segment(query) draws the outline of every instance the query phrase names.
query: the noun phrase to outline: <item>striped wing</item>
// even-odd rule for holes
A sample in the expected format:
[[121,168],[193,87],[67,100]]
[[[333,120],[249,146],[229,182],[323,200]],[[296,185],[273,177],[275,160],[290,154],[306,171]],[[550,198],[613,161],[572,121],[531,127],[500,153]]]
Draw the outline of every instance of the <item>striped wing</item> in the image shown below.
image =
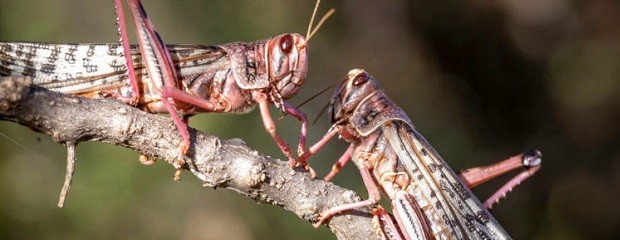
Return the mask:
[[512,239],[505,231],[466,186],[462,184],[459,178],[426,140],[414,129],[409,125],[401,121],[394,121],[384,125],[382,129],[391,146],[397,154],[402,165],[410,176],[412,182],[408,190],[419,202],[428,218],[433,232],[438,239]]
[[[33,78],[33,83],[52,90],[67,93],[80,93],[105,89],[110,89],[122,87],[129,85],[125,62],[122,48],[120,44],[59,44],[37,43],[10,43],[0,42],[0,76],[29,76]],[[202,73],[213,63],[223,59],[227,52],[216,46],[188,45],[169,45],[168,48],[181,78]],[[135,44],[131,48],[133,60],[138,80],[148,77],[143,65],[141,54]]]

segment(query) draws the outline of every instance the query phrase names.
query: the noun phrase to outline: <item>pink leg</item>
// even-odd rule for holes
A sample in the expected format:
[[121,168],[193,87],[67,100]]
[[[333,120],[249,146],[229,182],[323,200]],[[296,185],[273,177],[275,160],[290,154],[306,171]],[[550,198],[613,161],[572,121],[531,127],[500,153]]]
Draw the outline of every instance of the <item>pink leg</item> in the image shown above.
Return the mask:
[[369,199],[360,202],[345,204],[331,208],[325,212],[322,213],[318,221],[313,226],[317,228],[326,220],[334,215],[343,211],[355,209],[372,205],[377,203],[380,199],[380,194],[379,190],[375,184],[373,180],[372,176],[368,168],[363,164],[359,164],[358,168],[360,171],[364,184],[368,191]]
[[204,99],[198,98],[186,92],[173,87],[167,86],[162,88],[162,98],[171,98],[178,102],[182,102],[190,104],[211,112],[220,112],[224,109],[220,109],[211,102]]
[[307,159],[315,154],[333,137],[338,134],[338,129],[336,128],[332,128],[327,134],[323,136],[321,140],[320,140],[315,144],[306,152],[302,155],[297,158],[295,162],[306,162]]
[[[131,12],[135,25],[136,33],[147,70],[151,79],[150,84],[157,86],[161,85],[176,86],[176,74],[169,53],[161,40],[154,30],[154,26],[147,17],[139,0],[129,1]],[[118,16],[119,30],[125,58],[133,94],[131,102],[136,104],[140,97],[140,93],[131,55],[131,50],[129,44],[124,11],[121,0],[115,0],[116,11]],[[184,163],[183,157],[189,148],[190,144],[190,137],[186,125],[182,122],[177,114],[177,110],[166,98],[162,98],[162,102],[171,116],[183,139],[183,144],[180,150],[179,158],[177,160],[175,166],[178,170],[175,174],[175,180],[179,180],[180,170]]]
[[[334,136],[338,133],[338,129],[333,129],[328,132],[321,140],[314,145],[306,152],[302,155],[295,159],[295,165],[298,163],[306,168],[310,173],[313,179],[316,177],[316,174],[312,168],[308,165],[306,160],[311,156],[315,154],[323,146]],[[332,178],[326,178],[325,182],[326,181],[328,181]]]
[[252,94],[253,98],[259,105],[261,115],[265,130],[269,133],[276,142],[287,158],[288,156],[290,166],[293,167],[297,165],[295,160],[291,156],[291,151],[287,145],[276,132],[275,124],[273,120],[270,115],[269,108],[268,110],[269,103],[265,94],[257,91],[254,91]]
[[493,204],[498,202],[501,199],[516,186],[531,176],[541,168],[542,155],[541,152],[537,150],[532,150],[510,158],[495,164],[486,166],[473,168],[462,171],[460,175],[461,180],[470,188],[476,187],[476,186],[496,177],[518,168],[524,167],[526,169],[505,184],[497,191],[483,204],[486,208],[490,208]]
[[[256,93],[256,99],[259,105],[265,128],[278,144],[278,145],[289,159],[291,166],[295,166],[297,162],[292,159],[290,150],[284,141],[277,134],[275,128],[275,124],[271,118],[268,109],[268,103],[263,93]],[[217,112],[221,112],[225,110],[217,107],[211,102],[196,97],[178,89],[170,87],[164,87],[162,90],[162,97],[166,98],[170,97],[176,101],[181,102],[188,103],[208,111]],[[305,114],[297,109],[289,105],[285,105],[285,111],[296,117],[302,121],[302,130],[300,138],[300,149],[303,149],[305,142],[305,136],[307,133],[307,122]],[[316,176],[313,169],[302,162],[302,166],[308,170],[313,177]]]
[[175,167],[177,170],[174,175],[173,179],[179,182],[180,178],[181,169],[185,163],[184,157],[188,150],[191,144],[189,132],[186,124],[184,124],[180,117],[176,112],[176,110],[172,104],[165,98],[161,98],[164,105],[171,114],[170,114],[181,135],[183,140],[183,144],[181,147],[179,155],[175,163]]
[[384,208],[379,205],[373,210],[373,226],[378,236],[383,240],[394,239],[398,240],[403,239],[402,234],[392,218],[389,213],[386,212]]
[[180,87],[180,83],[178,81],[176,70],[169,52],[160,36],[155,29],[155,27],[147,16],[145,11],[140,1],[138,0],[128,0],[132,15],[134,19],[134,23],[138,40],[143,56],[144,62],[147,67],[148,72],[151,79],[158,86]]
[[331,171],[330,172],[324,179],[324,181],[331,181],[335,175],[339,172],[342,167],[348,163],[351,158],[351,157],[354,147],[352,143],[345,152],[332,167]]
[[130,101],[124,100],[132,105],[134,105],[138,103],[140,96],[139,84],[136,78],[135,69],[132,58],[131,51],[129,43],[127,29],[127,25],[125,19],[125,15],[122,0],[114,0],[117,17],[118,30],[121,37],[120,39],[123,49],[123,54],[125,58],[128,74],[132,91],[132,96]]
[[[128,0],[128,2],[134,22],[136,34],[145,66],[149,75],[151,87],[157,88],[168,87],[172,88],[178,86],[178,77],[169,53],[151,21],[147,17],[142,5],[139,0]],[[183,139],[183,144],[180,150],[179,157],[175,164],[178,170],[175,174],[175,180],[179,178],[180,170],[184,163],[183,158],[189,148],[191,143],[188,128],[179,117],[176,109],[166,97],[162,97],[161,100],[167,111],[169,112]],[[120,0],[115,0],[118,12],[123,13],[122,6],[118,4]],[[124,50],[127,52],[128,44],[124,44]],[[126,61],[131,62],[131,60],[126,56]]]
[[533,167],[528,169],[522,172],[513,178],[505,184],[490,197],[482,205],[489,210],[494,204],[498,203],[501,199],[505,197],[508,192],[512,191],[512,189],[531,176],[540,169],[540,165]]
[[[171,57],[168,50],[156,31],[154,25],[147,17],[142,5],[139,0],[128,0],[128,4],[135,24],[136,34],[145,66],[149,75],[150,82],[142,84],[150,84],[151,87],[163,89],[179,87],[177,74]],[[133,104],[138,102],[140,97],[139,86],[135,73],[127,34],[124,10],[121,0],[114,0],[118,17],[119,29],[120,34],[132,90],[132,99],[129,101]],[[179,156],[175,163],[177,170],[174,177],[175,181],[180,179],[181,169],[185,163],[183,159],[189,148],[191,143],[188,129],[186,123],[179,118],[176,107],[168,100],[163,92],[161,100],[167,111],[169,112],[183,139],[183,144],[181,147]]]
[[306,115],[302,111],[295,107],[285,102],[283,104],[283,108],[285,112],[295,117],[300,121],[302,122],[298,148],[298,156],[300,156],[304,154],[305,148],[305,142],[307,134],[307,119]]

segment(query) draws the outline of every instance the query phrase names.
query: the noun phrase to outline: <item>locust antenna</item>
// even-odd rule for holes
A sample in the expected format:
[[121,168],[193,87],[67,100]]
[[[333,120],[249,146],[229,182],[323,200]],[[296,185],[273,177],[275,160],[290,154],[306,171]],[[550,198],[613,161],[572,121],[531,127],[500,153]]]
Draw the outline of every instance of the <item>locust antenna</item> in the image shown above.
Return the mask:
[[312,28],[317,11],[320,4],[320,0],[317,0],[314,10],[309,23],[306,38],[306,42],[308,42],[317,31],[329,17],[335,13],[335,9],[333,8],[328,11],[321,19],[317,25],[314,29]]
[[[328,108],[329,107],[331,102],[329,102],[325,104],[325,105],[317,116],[312,122],[311,126],[314,126],[318,120]],[[342,83],[342,81],[338,82],[336,82],[326,88],[323,92],[332,87]],[[331,132],[331,129],[330,130]]]
[[328,103],[330,102],[326,103],[320,112],[317,116],[312,122],[311,126],[313,126],[317,123],[319,119],[327,109],[329,107],[330,103]]
[[[326,87],[322,90],[316,93],[298,105],[297,104],[297,108],[299,108],[313,100],[322,94],[326,92],[330,89],[337,85],[340,82],[336,82]],[[321,115],[325,110],[329,104],[330,103],[327,103],[321,112],[318,117],[316,117],[312,123],[312,126],[314,126]],[[286,117],[287,113],[283,113],[282,115],[278,117],[278,120],[281,120],[285,115]]]
[[335,83],[328,86],[322,90],[316,93],[306,100],[298,105],[297,108],[299,108],[301,107],[312,100],[326,92],[328,90],[332,88],[338,84],[338,82]]

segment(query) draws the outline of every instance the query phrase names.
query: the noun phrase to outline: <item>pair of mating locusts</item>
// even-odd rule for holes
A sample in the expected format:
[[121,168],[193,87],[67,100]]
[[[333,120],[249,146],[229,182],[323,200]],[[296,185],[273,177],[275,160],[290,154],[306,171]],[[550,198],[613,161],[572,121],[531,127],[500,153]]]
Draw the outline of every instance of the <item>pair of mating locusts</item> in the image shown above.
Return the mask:
[[[459,178],[467,183],[467,187],[414,128],[408,117],[378,89],[377,82],[362,70],[351,70],[332,98],[330,109],[333,126],[325,137],[304,153],[307,120],[304,113],[284,101],[298,92],[306,77],[307,67],[307,42],[313,34],[309,28],[307,38],[297,34],[284,34],[271,39],[248,43],[233,43],[214,46],[179,45],[164,45],[138,0],[127,0],[137,30],[138,46],[129,46],[121,0],[115,0],[122,44],[102,44],[80,45],[20,43],[0,43],[0,76],[23,75],[32,77],[35,84],[57,91],[88,97],[113,97],[151,112],[169,112],[183,139],[176,168],[184,166],[183,157],[190,145],[186,118],[198,112],[247,112],[258,103],[265,128],[288,158],[292,166],[300,165],[306,167],[306,159],[316,152],[332,137],[338,134],[352,144],[326,179],[330,179],[351,157],[359,167],[371,198],[362,202],[335,207],[322,214],[317,225],[337,213],[345,210],[376,204],[381,191],[391,199],[396,222],[379,206],[375,209],[377,230],[381,237],[390,239],[405,238],[410,239],[445,238],[468,239],[505,239],[510,238],[485,208],[539,168],[540,154],[535,151],[512,158],[496,165],[467,172]],[[284,112],[292,115],[302,122],[298,148],[298,158],[294,159],[288,146],[276,133],[273,121],[268,112],[268,104],[273,104]],[[524,165],[528,169],[501,188],[483,207],[467,188],[502,173]]]

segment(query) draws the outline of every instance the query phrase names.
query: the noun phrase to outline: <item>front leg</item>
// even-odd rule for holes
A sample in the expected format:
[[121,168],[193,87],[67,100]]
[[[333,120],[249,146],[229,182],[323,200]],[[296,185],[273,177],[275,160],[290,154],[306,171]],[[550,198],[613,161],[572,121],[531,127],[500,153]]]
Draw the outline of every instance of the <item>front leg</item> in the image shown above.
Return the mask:
[[253,91],[252,96],[253,100],[257,102],[259,106],[261,116],[264,126],[265,130],[269,133],[276,142],[286,157],[288,157],[290,166],[295,168],[296,164],[296,160],[292,158],[290,149],[288,146],[276,132],[275,124],[273,120],[270,115],[269,108],[268,110],[269,103],[267,97],[264,93],[257,91]]
[[[295,117],[300,121],[302,122],[301,127],[301,132],[299,138],[298,152],[298,156],[300,156],[304,155],[305,151],[305,142],[307,134],[307,118],[305,114],[299,109],[285,102],[283,104],[283,110],[287,113]],[[305,166],[305,163],[301,163],[304,164]]]
[[369,165],[362,161],[358,166],[364,184],[367,189],[369,197],[368,199],[358,202],[340,205],[329,209],[321,214],[319,220],[312,225],[317,228],[326,220],[339,213],[343,211],[355,209],[372,205],[377,203],[381,199],[380,191],[375,183],[370,169],[373,168]]

